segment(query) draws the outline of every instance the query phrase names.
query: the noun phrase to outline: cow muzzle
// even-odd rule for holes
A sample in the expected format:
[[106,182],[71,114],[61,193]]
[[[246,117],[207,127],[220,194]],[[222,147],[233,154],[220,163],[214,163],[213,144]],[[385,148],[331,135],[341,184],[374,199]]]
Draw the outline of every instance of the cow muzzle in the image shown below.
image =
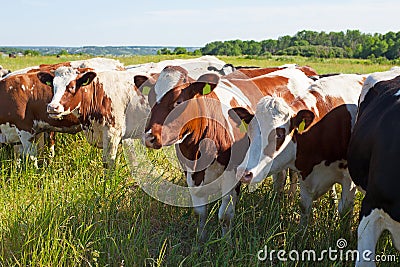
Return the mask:
[[246,184],[250,184],[254,176],[252,172],[246,169],[238,169],[237,172],[237,177],[241,182]]
[[147,148],[158,149],[160,149],[162,146],[158,138],[151,133],[152,132],[148,132],[144,134],[142,139],[144,144]]
[[47,106],[47,112],[50,117],[54,118],[58,118],[62,117],[62,116],[64,112],[64,108],[63,106],[59,104],[49,103]]

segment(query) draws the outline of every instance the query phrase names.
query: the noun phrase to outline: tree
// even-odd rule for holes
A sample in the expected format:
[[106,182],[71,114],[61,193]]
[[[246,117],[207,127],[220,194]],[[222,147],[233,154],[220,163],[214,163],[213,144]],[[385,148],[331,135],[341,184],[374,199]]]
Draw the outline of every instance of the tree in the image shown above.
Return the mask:
[[299,55],[311,57],[333,57],[362,58],[366,59],[370,57],[379,58],[383,57],[393,60],[400,57],[400,33],[389,32],[384,35],[377,33],[373,34],[368,34],[362,33],[358,30],[350,30],[338,32],[318,32],[305,30],[297,32],[294,36],[285,35],[275,40],[270,39],[259,42],[252,40],[249,41],[235,40],[221,42],[217,41],[206,44],[201,50],[202,54],[209,55],[229,55],[233,56],[240,55]]
[[267,40],[265,40],[261,41],[261,48],[262,46],[261,54],[266,54],[264,53],[268,52],[272,54],[275,54],[278,50],[277,45],[278,41],[277,40],[269,39]]
[[61,56],[69,55],[68,51],[64,49],[63,49],[56,55]]
[[157,54],[162,55],[171,55],[172,53],[170,49],[166,48],[163,48],[159,50],[158,49]]
[[177,55],[186,54],[188,53],[187,49],[183,47],[176,47],[173,52],[173,53]]
[[27,49],[29,50],[24,50],[23,54],[26,56],[39,56],[40,54],[40,52],[39,51],[31,50]]

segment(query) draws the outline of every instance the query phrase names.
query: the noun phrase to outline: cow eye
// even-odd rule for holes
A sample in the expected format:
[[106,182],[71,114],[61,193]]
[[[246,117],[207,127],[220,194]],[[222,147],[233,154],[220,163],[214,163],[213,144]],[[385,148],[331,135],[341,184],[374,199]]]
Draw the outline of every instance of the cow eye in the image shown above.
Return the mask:
[[174,108],[179,105],[184,101],[180,100],[177,100],[174,104]]
[[68,89],[70,93],[74,94],[75,92],[75,86],[71,86],[73,87],[69,87]]

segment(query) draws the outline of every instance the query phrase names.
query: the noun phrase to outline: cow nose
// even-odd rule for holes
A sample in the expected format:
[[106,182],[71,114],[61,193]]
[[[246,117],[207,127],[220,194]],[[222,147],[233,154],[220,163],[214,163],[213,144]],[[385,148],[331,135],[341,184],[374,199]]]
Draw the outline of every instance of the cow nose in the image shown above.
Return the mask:
[[50,102],[47,106],[47,112],[50,113],[59,113],[63,112],[63,106],[59,104],[51,103]]
[[250,183],[253,177],[253,173],[251,171],[247,170],[245,170],[242,175],[241,180],[244,183]]
[[160,148],[161,146],[158,144],[156,136],[154,136],[151,132],[149,133],[145,133],[143,137],[143,143],[144,143],[146,147],[156,149]]

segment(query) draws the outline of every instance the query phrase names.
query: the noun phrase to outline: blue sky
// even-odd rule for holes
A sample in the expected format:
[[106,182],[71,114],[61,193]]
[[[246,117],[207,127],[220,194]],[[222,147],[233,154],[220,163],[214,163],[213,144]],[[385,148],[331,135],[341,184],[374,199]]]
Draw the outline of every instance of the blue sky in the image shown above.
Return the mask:
[[96,45],[100,46],[115,45],[154,45],[177,46],[203,46],[210,41],[235,39],[250,40],[276,39],[280,36],[292,35],[301,30],[329,31],[344,31],[348,29],[357,29],[365,33],[385,33],[389,31],[400,32],[400,1],[394,0],[373,1],[369,0],[304,1],[286,0],[269,1],[265,0],[203,0],[199,1],[125,0],[99,0],[95,1],[75,0],[8,0],[1,4],[1,21],[0,46],[79,46]]

